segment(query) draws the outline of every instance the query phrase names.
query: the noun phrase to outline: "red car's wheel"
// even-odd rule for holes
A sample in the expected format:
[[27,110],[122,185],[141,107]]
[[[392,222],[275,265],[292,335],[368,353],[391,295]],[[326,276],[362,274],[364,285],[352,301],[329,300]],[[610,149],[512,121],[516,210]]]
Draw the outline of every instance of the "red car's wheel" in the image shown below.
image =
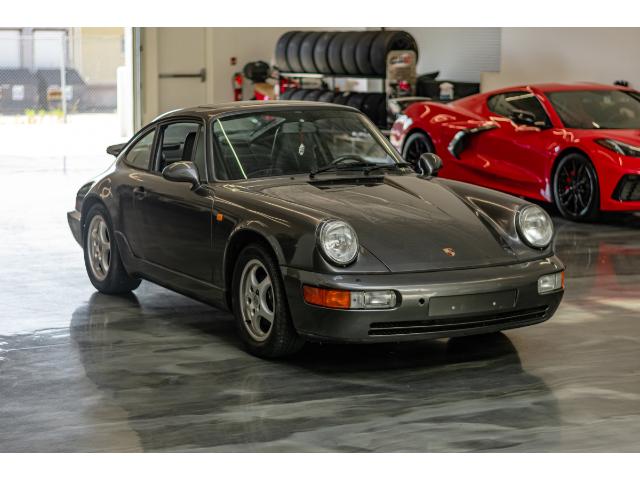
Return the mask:
[[417,164],[418,160],[423,153],[434,153],[434,147],[429,137],[425,133],[419,132],[414,132],[406,140],[404,144],[402,154],[405,160],[413,165]]
[[566,218],[576,221],[584,221],[593,220],[599,212],[599,191],[597,174],[590,160],[585,156],[578,153],[572,153],[562,158],[557,165],[553,179],[553,191],[554,203],[561,214]]

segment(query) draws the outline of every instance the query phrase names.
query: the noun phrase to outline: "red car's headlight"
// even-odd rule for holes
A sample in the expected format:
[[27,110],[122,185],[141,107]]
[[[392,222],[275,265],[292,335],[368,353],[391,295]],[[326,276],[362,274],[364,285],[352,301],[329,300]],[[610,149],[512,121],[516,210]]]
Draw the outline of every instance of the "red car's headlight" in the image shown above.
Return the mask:
[[640,157],[640,147],[633,146],[616,140],[603,138],[603,139],[594,140],[596,143],[602,146],[619,154],[627,156],[636,157]]

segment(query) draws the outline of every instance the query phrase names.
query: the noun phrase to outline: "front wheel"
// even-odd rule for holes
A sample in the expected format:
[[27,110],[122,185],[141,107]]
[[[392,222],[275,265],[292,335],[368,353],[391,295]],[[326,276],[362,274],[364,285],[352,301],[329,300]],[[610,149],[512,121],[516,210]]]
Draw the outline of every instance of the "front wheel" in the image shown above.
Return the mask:
[[553,197],[556,207],[563,217],[575,221],[585,221],[594,220],[599,212],[599,189],[596,171],[591,162],[586,156],[578,153],[573,153],[564,157],[559,161],[553,177]]
[[89,209],[85,223],[85,229],[83,234],[84,242],[84,257],[86,269],[90,280],[97,290],[106,294],[120,294],[130,292],[140,286],[141,280],[128,275],[122,263],[113,232],[113,228],[108,212],[102,204],[96,204]]
[[414,132],[405,141],[402,151],[402,155],[407,162],[413,165],[417,165],[418,161],[422,154],[427,153],[435,153],[433,145],[429,137],[425,134],[421,132]]
[[252,244],[242,250],[235,265],[233,276],[233,310],[239,334],[248,351],[257,356],[267,358],[275,358],[293,354],[303,346],[304,342],[296,332],[291,319],[283,283],[277,264],[272,255],[261,244]]

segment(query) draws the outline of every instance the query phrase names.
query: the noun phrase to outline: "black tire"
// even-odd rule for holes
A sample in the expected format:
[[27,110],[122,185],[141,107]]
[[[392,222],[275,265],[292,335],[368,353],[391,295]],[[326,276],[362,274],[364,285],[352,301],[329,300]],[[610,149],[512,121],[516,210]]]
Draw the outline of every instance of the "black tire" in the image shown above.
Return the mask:
[[355,52],[355,58],[356,64],[361,75],[374,75],[375,71],[372,66],[370,56],[371,46],[373,41],[379,32],[373,31],[363,32],[359,38]]
[[275,59],[277,67],[282,71],[289,72],[292,70],[288,63],[287,58],[287,49],[289,41],[292,36],[298,32],[296,31],[291,31],[283,34],[278,40],[276,44],[275,55]]
[[311,32],[296,32],[290,39],[287,46],[287,62],[292,72],[302,72],[303,69],[300,58],[300,51],[301,45],[304,39]]
[[388,52],[395,50],[412,50],[418,53],[417,45],[414,38],[408,33],[403,31],[380,31],[371,44],[370,57],[372,67],[376,75],[385,75],[386,71],[386,60]]
[[365,97],[361,108],[362,112],[370,118],[376,125],[380,125],[383,120],[380,116],[380,103],[385,101],[385,95],[381,93],[368,93]]
[[363,103],[366,97],[366,93],[356,92],[352,92],[347,99],[346,105],[357,109],[361,111],[363,107]]
[[[83,246],[84,260],[87,273],[91,282],[98,291],[105,294],[122,294],[130,292],[136,289],[140,285],[141,280],[133,277],[128,274],[123,264],[119,253],[113,226],[110,216],[105,206],[101,204],[94,204],[87,212],[83,227]],[[92,224],[92,220],[99,216],[103,219],[107,229],[107,235],[110,243],[109,258],[109,266],[107,270],[105,278],[98,278],[91,267],[89,243],[91,239],[89,228]]]
[[336,32],[323,32],[317,40],[314,49],[314,63],[318,72],[324,74],[331,74],[332,72],[328,60],[328,48]]
[[353,75],[361,75],[356,60],[356,50],[358,42],[363,32],[349,32],[345,34],[345,39],[342,48],[342,63],[346,74]]
[[[244,248],[239,255],[234,268],[232,284],[232,306],[238,332],[245,347],[251,354],[264,358],[277,358],[293,354],[302,348],[304,341],[297,333],[292,321],[283,281],[281,277],[278,265],[274,257],[262,244],[254,243]],[[275,303],[273,307],[274,319],[265,339],[261,340],[254,338],[250,332],[249,321],[245,322],[241,305],[244,297],[241,283],[243,271],[254,260],[260,262],[268,274],[271,280],[271,299]]]
[[316,42],[318,41],[322,34],[322,32],[310,32],[302,41],[300,48],[300,60],[303,71],[307,73],[317,73],[318,71],[314,59],[314,54]]
[[552,180],[552,188],[554,204],[562,216],[572,221],[591,221],[596,219],[599,213],[600,198],[598,177],[595,169],[589,158],[579,153],[571,153],[558,160]]
[[285,91],[285,92],[280,95],[279,99],[282,100],[287,100],[291,99],[291,96],[299,89],[295,88],[290,88],[286,90]]
[[291,96],[288,98],[291,100],[303,100],[310,90],[308,89],[304,89],[300,88],[293,92]]
[[436,153],[432,142],[428,135],[422,132],[413,132],[405,141],[402,151],[402,155],[405,161],[413,165],[417,165],[418,160],[421,155],[425,153]]
[[307,101],[318,101],[319,98],[325,91],[321,89],[312,89],[307,91],[309,92],[305,95],[304,100]]
[[243,68],[243,73],[245,77],[255,83],[260,83],[265,82],[271,73],[269,65],[265,62],[261,61],[247,63]]
[[321,102],[332,103],[336,96],[336,92],[335,92],[331,90],[326,90],[319,96],[318,101]]
[[346,71],[342,61],[342,51],[344,43],[350,32],[337,32],[328,47],[328,62],[332,73],[337,75],[346,74]]
[[346,105],[351,94],[350,92],[345,92],[343,93],[337,93],[335,97],[334,98],[332,103],[342,105]]

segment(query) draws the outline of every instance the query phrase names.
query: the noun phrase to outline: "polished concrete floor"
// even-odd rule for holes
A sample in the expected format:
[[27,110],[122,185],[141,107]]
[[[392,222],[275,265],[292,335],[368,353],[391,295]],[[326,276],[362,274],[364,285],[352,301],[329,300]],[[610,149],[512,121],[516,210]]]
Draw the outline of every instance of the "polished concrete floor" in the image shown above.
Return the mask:
[[263,361],[250,356],[241,350],[228,315],[146,282],[132,296],[117,298],[95,293],[86,276],[80,250],[67,229],[65,211],[72,207],[76,188],[105,164],[42,159],[0,158],[3,169],[0,188],[0,451],[636,451],[640,451],[640,218],[630,216],[610,217],[600,224],[578,225],[556,219],[559,233],[556,247],[567,264],[567,293],[556,316],[544,324],[481,338],[432,341],[409,344],[368,346],[311,345],[287,361]]

